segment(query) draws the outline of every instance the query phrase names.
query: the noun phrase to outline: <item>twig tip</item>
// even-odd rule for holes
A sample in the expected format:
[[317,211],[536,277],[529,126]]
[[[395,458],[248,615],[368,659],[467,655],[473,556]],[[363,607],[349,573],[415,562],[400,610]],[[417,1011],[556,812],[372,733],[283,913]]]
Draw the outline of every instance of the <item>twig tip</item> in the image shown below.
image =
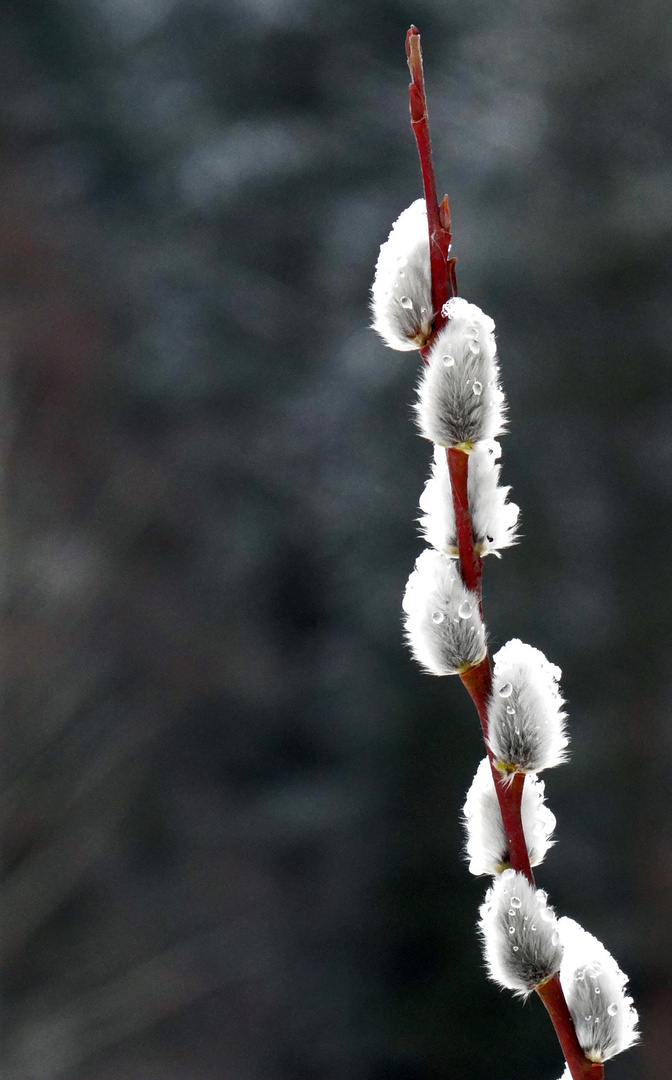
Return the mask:
[[407,59],[410,67],[416,66],[422,62],[421,57],[420,35],[418,29],[412,24],[406,35],[405,47]]

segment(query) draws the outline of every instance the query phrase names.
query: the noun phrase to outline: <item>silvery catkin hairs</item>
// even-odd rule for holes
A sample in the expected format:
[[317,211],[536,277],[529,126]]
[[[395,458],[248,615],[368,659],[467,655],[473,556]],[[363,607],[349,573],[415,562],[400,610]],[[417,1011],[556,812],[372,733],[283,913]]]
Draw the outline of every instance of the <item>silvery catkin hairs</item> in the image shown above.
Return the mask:
[[407,639],[414,657],[430,673],[436,675],[458,674],[482,662],[486,654],[485,631],[480,614],[478,597],[465,588],[453,561],[443,554],[427,548],[416,560],[415,568],[408,581],[403,601]]
[[[500,444],[493,439],[475,444],[469,460],[468,493],[475,549],[481,557],[491,553],[498,557],[501,550],[517,542],[516,528],[519,514],[518,505],[508,501],[509,487],[499,485],[500,468],[498,461],[501,451]],[[458,557],[455,514],[453,505],[451,480],[444,448],[437,445],[434,449],[431,475],[420,498],[419,505],[423,515],[419,519],[422,532],[428,544],[454,558]]]
[[558,924],[563,953],[560,978],[579,1041],[587,1057],[594,1062],[601,1063],[613,1057],[630,1046],[640,1038],[636,1028],[638,1017],[631,998],[626,993],[627,979],[611,955],[602,944],[573,920],[565,917],[560,919]]
[[400,214],[380,252],[372,292],[373,325],[390,348],[419,351],[423,361],[415,409],[420,434],[433,444],[432,471],[420,501],[422,534],[429,546],[419,555],[406,587],[403,604],[407,640],[414,657],[430,675],[458,675],[476,704],[487,750],[466,797],[463,814],[470,872],[492,878],[480,912],[479,927],[488,974],[500,985],[523,997],[536,990],[550,1015],[565,1058],[564,1080],[603,1080],[603,1063],[637,1041],[637,1014],[625,990],[627,980],[603,945],[568,917],[557,919],[544,892],[536,887],[532,867],[541,864],[551,844],[556,819],[544,800],[544,784],[537,774],[567,761],[566,713],[559,687],[560,670],[535,648],[514,638],[497,651],[491,668],[482,613],[482,559],[515,543],[519,508],[508,501],[509,488],[500,486],[499,444],[494,440],[505,430],[506,418],[493,320],[457,294],[447,197],[439,204],[436,196],[418,31],[412,26],[407,35],[411,117],[419,152],[425,197]]
[[[469,860],[469,872],[475,875],[499,874],[508,866],[508,854],[507,841],[489,759],[485,757],[480,763],[464,804],[463,817],[466,834],[466,853]],[[535,866],[539,865],[554,842],[551,837],[556,823],[556,818],[544,802],[544,782],[531,774],[523,788],[521,803],[521,817],[530,865]]]
[[419,429],[423,436],[439,446],[473,448],[475,444],[495,437],[503,432],[505,425],[504,397],[499,384],[499,370],[494,333],[494,322],[474,305],[456,297],[447,302],[441,313],[449,320],[433,342],[419,383],[416,410]]
[[418,350],[424,345],[431,333],[433,319],[426,204],[419,199],[401,213],[393,226],[388,240],[381,246],[372,290],[371,305],[373,316],[373,327],[381,336],[388,347],[402,351]]
[[539,985],[547,981],[560,970],[563,954],[555,912],[548,906],[546,894],[534,888],[524,875],[509,868],[497,875],[481,906],[479,928],[482,934],[484,952],[490,978],[501,986],[511,990],[518,996],[526,997]]
[[541,651],[523,643],[516,638],[503,646],[494,657],[493,690],[488,706],[488,744],[498,768],[509,774],[519,771],[536,773],[566,761],[568,740],[565,729],[566,716],[558,687],[561,670],[549,662]]

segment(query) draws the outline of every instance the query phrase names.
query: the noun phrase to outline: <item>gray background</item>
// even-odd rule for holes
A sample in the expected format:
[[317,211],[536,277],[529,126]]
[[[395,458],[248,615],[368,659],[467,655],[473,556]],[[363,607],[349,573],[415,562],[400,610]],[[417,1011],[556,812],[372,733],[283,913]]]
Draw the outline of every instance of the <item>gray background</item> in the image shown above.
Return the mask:
[[4,705],[3,1078],[32,1080],[557,1080],[561,1055],[539,1002],[522,1006],[486,982],[473,923],[486,883],[469,877],[461,853],[460,806],[482,753],[476,719],[459,683],[418,673],[401,643],[400,596],[420,545],[414,520],[430,454],[410,422],[417,358],[386,350],[368,329],[368,293],[378,248],[396,215],[421,192],[408,118],[403,35],[412,20],[422,31],[439,189],[450,192],[460,292],[495,318],[512,425],[504,443],[504,477],[522,508],[523,542],[485,570],[485,605],[493,646],[519,635],[563,668],[573,744],[572,762],[546,777],[559,840],[537,876],[558,907],[603,940],[630,975],[645,1030],[643,1045],[607,1067],[609,1080],[670,1078],[672,872],[670,799],[672,436],[672,13],[664,0],[480,2],[341,0],[5,0],[0,9],[0,295]]

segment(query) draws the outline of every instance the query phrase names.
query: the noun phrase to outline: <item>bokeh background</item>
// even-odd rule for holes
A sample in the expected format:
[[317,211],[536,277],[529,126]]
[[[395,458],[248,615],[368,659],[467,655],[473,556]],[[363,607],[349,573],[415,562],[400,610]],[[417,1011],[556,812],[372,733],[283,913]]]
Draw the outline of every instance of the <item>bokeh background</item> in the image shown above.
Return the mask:
[[469,877],[461,854],[460,806],[482,753],[476,718],[459,683],[420,674],[402,646],[399,598],[420,546],[415,520],[430,453],[410,423],[417,358],[385,349],[368,329],[368,292],[378,249],[396,215],[421,192],[408,122],[404,35],[411,20],[422,30],[439,188],[450,192],[460,292],[495,317],[512,424],[504,442],[504,478],[522,508],[522,544],[486,566],[485,603],[493,646],[520,635],[563,667],[573,743],[572,763],[546,776],[559,841],[537,876],[558,907],[603,939],[630,975],[644,1030],[643,1045],[607,1067],[608,1080],[668,1080],[672,1072],[672,666],[672,11],[667,0],[237,0],[3,0],[0,12],[0,273],[4,882],[1,921],[4,1003],[2,1077],[15,1080],[557,1080],[562,1058],[539,1002],[517,1003],[485,981],[474,922],[486,882]]

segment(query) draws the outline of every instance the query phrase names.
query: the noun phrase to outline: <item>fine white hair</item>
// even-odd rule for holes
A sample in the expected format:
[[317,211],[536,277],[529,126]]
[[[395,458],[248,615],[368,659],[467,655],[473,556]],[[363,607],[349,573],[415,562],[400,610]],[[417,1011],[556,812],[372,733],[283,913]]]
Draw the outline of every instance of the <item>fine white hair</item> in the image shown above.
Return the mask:
[[563,917],[558,924],[564,955],[560,971],[560,979],[579,1042],[586,1056],[593,1062],[604,1062],[626,1049],[640,1038],[636,1028],[638,1017],[631,998],[626,994],[627,978],[602,943],[572,919]]
[[564,762],[567,758],[568,740],[565,727],[566,717],[558,685],[562,673],[558,667],[550,663],[541,651],[516,639],[512,639],[503,646],[494,657],[493,688],[488,708],[488,743],[499,767],[506,772],[538,772]]
[[377,262],[371,297],[372,325],[390,348],[402,351],[419,349],[425,344],[431,333],[434,316],[432,305],[428,226],[425,201],[419,198],[406,209],[394,223],[389,238],[381,247]]
[[[477,443],[469,456],[467,486],[475,548],[479,555],[498,554],[501,549],[511,546],[517,541],[516,528],[519,515],[519,506],[506,501],[511,487],[499,486],[500,466],[497,462],[501,447],[494,439]],[[453,557],[458,556],[452,489],[445,447],[435,445],[432,473],[421,496],[419,505],[423,514],[419,521],[427,543]]]
[[[509,855],[507,841],[489,759],[485,757],[481,762],[466,797],[463,812],[463,817],[466,833],[466,853],[469,859],[469,870],[473,875],[498,874],[509,865]],[[531,774],[525,779],[521,803],[521,820],[531,866],[539,865],[554,842],[551,837],[556,824],[556,818],[544,802],[544,782]]]
[[420,433],[433,442],[446,447],[456,446],[471,449],[476,442],[494,438],[504,430],[504,396],[500,387],[493,321],[476,306],[459,297],[448,300],[443,309],[449,320],[436,337],[431,349],[418,388],[418,399],[415,407]]
[[480,614],[478,597],[465,588],[453,560],[432,549],[426,549],[418,558],[407,584],[403,602],[406,636],[414,657],[429,673],[441,676],[461,673],[481,662],[486,654],[485,630]]
[[548,905],[545,892],[534,888],[522,874],[508,868],[498,876],[488,891],[480,910],[479,928],[482,936],[485,958],[490,978],[503,987],[514,991],[517,996],[525,997],[541,983],[549,979],[561,968],[562,952],[555,913]]

